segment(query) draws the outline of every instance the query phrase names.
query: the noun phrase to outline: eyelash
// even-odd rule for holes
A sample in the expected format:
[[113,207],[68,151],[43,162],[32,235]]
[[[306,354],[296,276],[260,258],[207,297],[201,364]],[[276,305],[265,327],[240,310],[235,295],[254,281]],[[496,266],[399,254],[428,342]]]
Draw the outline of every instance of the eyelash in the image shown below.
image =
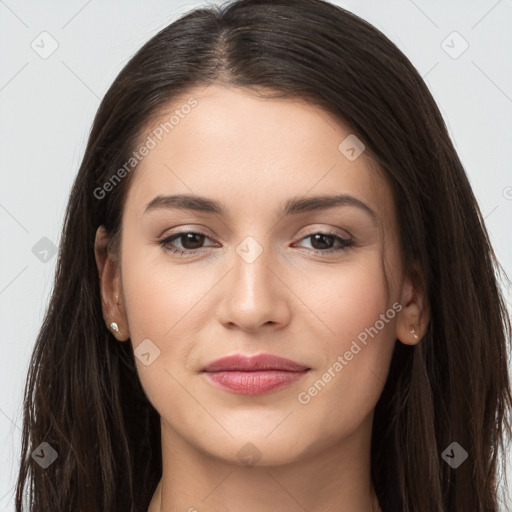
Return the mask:
[[[174,248],[168,246],[168,244],[177,239],[179,239],[188,234],[200,235],[206,238],[210,238],[205,234],[200,232],[190,231],[185,232],[179,232],[163,239],[159,243],[165,252],[182,255],[184,254],[191,255],[201,251],[201,249],[189,250],[182,250]],[[352,246],[354,242],[350,239],[344,238],[334,233],[328,232],[313,232],[300,239],[303,240],[313,237],[315,235],[320,235],[333,237],[341,243],[341,246],[337,248],[332,248],[324,250],[314,249],[309,249],[317,254],[333,253],[343,251]]]

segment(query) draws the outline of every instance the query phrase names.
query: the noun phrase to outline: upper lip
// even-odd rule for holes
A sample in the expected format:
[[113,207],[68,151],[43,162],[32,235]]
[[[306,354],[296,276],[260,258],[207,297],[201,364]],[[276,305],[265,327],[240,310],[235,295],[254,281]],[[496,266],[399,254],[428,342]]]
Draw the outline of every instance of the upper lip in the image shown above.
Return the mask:
[[300,371],[309,370],[310,368],[289,359],[270,354],[261,354],[253,356],[248,356],[241,354],[230,355],[216,360],[204,367],[202,371],[207,372],[234,371],[257,371],[272,370],[295,371]]

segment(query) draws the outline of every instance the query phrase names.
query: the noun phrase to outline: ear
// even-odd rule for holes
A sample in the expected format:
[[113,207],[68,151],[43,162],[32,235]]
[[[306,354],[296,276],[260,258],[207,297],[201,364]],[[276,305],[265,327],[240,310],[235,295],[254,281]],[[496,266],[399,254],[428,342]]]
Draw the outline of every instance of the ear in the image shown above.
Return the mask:
[[[126,341],[129,337],[128,325],[125,310],[122,301],[122,292],[119,266],[111,254],[108,253],[107,243],[108,241],[108,235],[104,226],[100,226],[97,230],[94,245],[95,257],[99,275],[101,297],[103,314],[109,331],[115,336],[118,341]],[[117,324],[119,332],[111,328],[112,321]]]
[[413,345],[418,343],[425,334],[430,320],[430,311],[425,291],[422,286],[421,274],[419,266],[415,264],[410,272],[405,278],[402,286],[400,303],[402,308],[396,322],[396,338],[406,345]]

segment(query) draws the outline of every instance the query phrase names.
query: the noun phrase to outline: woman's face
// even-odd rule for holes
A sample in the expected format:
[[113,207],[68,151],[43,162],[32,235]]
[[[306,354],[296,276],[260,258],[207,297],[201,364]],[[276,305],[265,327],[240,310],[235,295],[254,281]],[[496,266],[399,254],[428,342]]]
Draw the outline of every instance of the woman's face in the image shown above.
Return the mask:
[[[372,413],[385,382],[392,352],[405,312],[404,298],[410,291],[401,267],[396,217],[389,185],[376,170],[369,168],[369,157],[340,124],[329,113],[302,101],[262,100],[237,89],[214,86],[193,90],[169,108],[141,140],[154,142],[134,171],[123,214],[119,290],[124,318],[119,319],[135,350],[138,374],[148,398],[161,416],[166,439],[180,439],[203,453],[235,463],[282,464],[310,456],[351,438],[358,431],[370,432]],[[237,354],[249,356],[266,353],[286,358],[310,369],[299,373],[271,370],[257,376],[229,371],[215,376],[232,387],[222,388],[204,368],[215,360]],[[311,198],[341,196],[340,201],[325,208]],[[177,108],[179,113],[164,131],[158,123],[167,121]],[[176,195],[200,198],[186,202],[168,198]],[[192,96],[197,102],[193,108],[182,108]],[[286,385],[272,387],[282,377]]]

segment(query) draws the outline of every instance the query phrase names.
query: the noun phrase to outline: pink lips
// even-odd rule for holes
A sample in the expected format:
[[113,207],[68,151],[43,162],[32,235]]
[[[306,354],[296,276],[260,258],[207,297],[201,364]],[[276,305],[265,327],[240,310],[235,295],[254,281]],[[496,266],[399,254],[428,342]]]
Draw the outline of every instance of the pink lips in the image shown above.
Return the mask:
[[262,354],[250,357],[242,355],[235,355],[222,358],[215,361],[206,366],[203,370],[211,383],[223,389],[239,394],[256,395],[265,393],[279,389],[296,381],[303,377],[310,368],[290,360],[269,354]]

